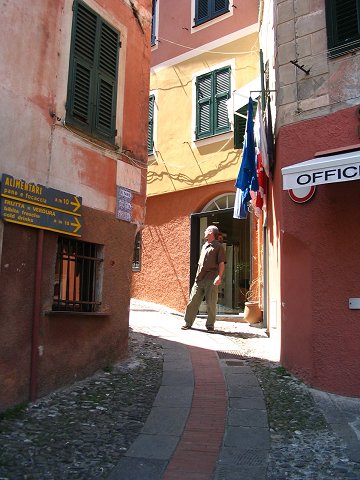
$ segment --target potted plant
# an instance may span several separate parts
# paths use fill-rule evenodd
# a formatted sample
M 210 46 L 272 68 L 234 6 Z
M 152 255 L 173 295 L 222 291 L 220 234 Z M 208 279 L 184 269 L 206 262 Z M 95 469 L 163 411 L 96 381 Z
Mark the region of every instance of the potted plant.
M 244 308 L 244 320 L 249 323 L 252 324 L 258 323 L 262 321 L 262 312 L 260 306 L 260 293 L 261 281 L 260 277 L 256 277 L 251 283 L 248 291 L 246 295 L 245 307 Z

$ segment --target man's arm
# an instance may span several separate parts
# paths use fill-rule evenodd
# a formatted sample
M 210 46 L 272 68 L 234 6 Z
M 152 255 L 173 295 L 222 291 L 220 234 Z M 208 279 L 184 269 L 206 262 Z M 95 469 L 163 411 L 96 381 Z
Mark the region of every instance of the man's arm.
M 224 262 L 220 262 L 218 266 L 218 274 L 214 281 L 214 285 L 220 285 L 225 268 L 225 264 Z

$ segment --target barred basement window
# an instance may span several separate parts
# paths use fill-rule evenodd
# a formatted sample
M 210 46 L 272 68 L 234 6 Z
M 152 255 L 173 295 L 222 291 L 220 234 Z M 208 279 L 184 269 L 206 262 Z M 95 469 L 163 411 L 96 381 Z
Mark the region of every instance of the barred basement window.
M 132 270 L 135 271 L 140 271 L 141 269 L 141 244 L 142 240 L 140 231 L 136 235 L 135 240 L 132 265 Z
M 100 294 L 99 290 L 101 275 L 101 267 L 103 260 L 101 257 L 102 251 L 102 246 L 81 241 L 65 237 L 59 237 L 55 271 L 55 279 L 53 303 L 52 310 L 60 311 L 96 312 L 101 304 L 99 300 Z

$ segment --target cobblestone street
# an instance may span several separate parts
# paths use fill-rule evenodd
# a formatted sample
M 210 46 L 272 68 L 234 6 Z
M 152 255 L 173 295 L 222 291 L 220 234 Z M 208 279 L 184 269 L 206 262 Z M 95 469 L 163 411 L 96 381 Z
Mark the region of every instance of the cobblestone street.
M 26 407 L 9 410 L 2 415 L 0 425 L 1 454 L 0 459 L 0 480 L 7 480 L 66 480 L 106 479 L 140 433 L 143 428 L 161 384 L 164 352 L 160 335 L 151 335 L 153 317 L 157 318 L 164 327 L 157 327 L 158 332 L 170 328 L 176 332 L 182 323 L 182 318 L 165 311 L 148 311 L 145 306 L 132 313 L 129 358 L 113 367 L 65 389 L 56 392 Z M 285 371 L 274 358 L 269 341 L 263 329 L 241 323 L 217 322 L 217 333 L 210 337 L 221 346 L 224 340 L 230 340 L 239 357 L 255 374 L 264 394 L 271 441 L 266 479 L 271 480 L 295 480 L 360 479 L 360 465 L 350 457 L 351 452 L 343 439 L 331 428 L 309 389 Z M 203 328 L 201 320 L 197 320 L 191 341 L 195 338 L 200 341 L 208 334 L 197 331 Z M 239 478 L 248 479 L 240 471 L 216 478 L 230 480 Z M 354 399 L 354 412 L 359 414 L 359 402 Z

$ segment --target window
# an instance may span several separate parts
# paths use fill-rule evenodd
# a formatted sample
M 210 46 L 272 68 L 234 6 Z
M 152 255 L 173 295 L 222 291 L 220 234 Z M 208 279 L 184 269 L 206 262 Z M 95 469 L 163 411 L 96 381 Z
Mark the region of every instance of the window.
M 326 14 L 329 56 L 336 56 L 340 54 L 352 51 L 360 48 L 360 0 L 326 0 Z
M 194 21 L 196 26 L 206 22 L 223 14 L 229 12 L 229 0 L 195 0 L 195 17 Z
M 154 95 L 150 95 L 149 100 L 148 122 L 148 155 L 152 155 L 153 154 L 154 146 L 154 113 L 155 97 Z
M 136 234 L 135 240 L 132 265 L 132 270 L 135 271 L 140 271 L 141 269 L 141 245 L 142 241 L 141 236 L 141 231 Z
M 55 279 L 53 303 L 52 310 L 61 311 L 96 312 L 101 303 L 99 300 L 99 285 L 101 276 L 100 267 L 103 261 L 100 255 L 102 248 L 100 245 L 92 244 L 65 237 L 59 237 L 55 270 Z
M 247 120 L 248 104 L 247 104 L 237 110 L 234 116 L 234 148 L 239 149 L 243 148 L 244 139 L 246 127 Z M 253 100 L 253 119 L 255 118 L 256 114 L 257 105 L 257 101 Z
M 74 7 L 73 23 L 69 71 L 67 107 L 66 121 L 70 124 L 97 138 L 113 143 L 115 142 L 116 128 L 115 124 L 118 69 L 118 54 L 120 46 L 120 35 L 98 15 L 79 0 L 75 0 Z
M 151 35 L 151 46 L 155 46 L 156 42 L 156 29 L 157 25 L 156 18 L 156 10 L 157 0 L 152 0 L 152 16 Z
M 197 77 L 196 82 L 196 103 L 197 107 L 196 118 L 196 138 L 199 139 L 226 132 L 230 130 L 227 107 L 227 101 L 230 97 L 230 79 L 231 67 L 225 67 Z

